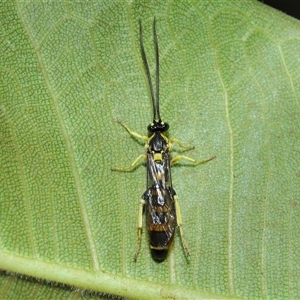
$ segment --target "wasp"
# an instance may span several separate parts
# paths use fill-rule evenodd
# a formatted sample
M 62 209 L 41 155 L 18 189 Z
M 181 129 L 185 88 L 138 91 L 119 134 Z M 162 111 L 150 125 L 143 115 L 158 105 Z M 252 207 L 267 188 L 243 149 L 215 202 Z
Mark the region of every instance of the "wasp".
M 161 119 L 159 108 L 159 55 L 158 40 L 156 30 L 156 20 L 154 16 L 153 25 L 153 34 L 155 50 L 156 68 L 155 96 L 152 82 L 151 75 L 144 47 L 141 20 L 139 20 L 140 46 L 142 58 L 149 85 L 153 108 L 153 122 L 147 128 L 150 136 L 143 136 L 133 131 L 121 121 L 118 121 L 131 135 L 146 142 L 146 154 L 139 155 L 129 166 L 118 168 L 112 168 L 113 171 L 124 171 L 134 167 L 140 159 L 146 159 L 147 163 L 147 189 L 143 194 L 140 201 L 138 213 L 138 241 L 134 259 L 136 261 L 140 249 L 143 224 L 143 212 L 145 212 L 146 218 L 146 223 L 149 236 L 151 253 L 154 260 L 158 262 L 164 261 L 166 257 L 174 236 L 176 226 L 179 227 L 180 234 L 183 247 L 187 256 L 190 255 L 185 241 L 182 226 L 183 226 L 178 199 L 177 195 L 172 185 L 171 170 L 171 165 L 182 159 L 187 160 L 195 164 L 205 163 L 215 158 L 215 155 L 207 159 L 196 160 L 181 154 L 171 159 L 170 154 L 173 144 L 176 143 L 185 150 L 190 150 L 195 148 L 184 146 L 177 138 L 168 139 L 166 135 L 169 125 Z

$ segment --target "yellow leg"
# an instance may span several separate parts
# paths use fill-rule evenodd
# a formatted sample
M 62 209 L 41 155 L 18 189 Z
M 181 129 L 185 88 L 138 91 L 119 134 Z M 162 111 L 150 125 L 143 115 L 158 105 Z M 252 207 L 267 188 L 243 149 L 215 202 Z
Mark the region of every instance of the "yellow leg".
M 180 233 L 181 238 L 183 247 L 187 256 L 189 256 L 189 252 L 187 246 L 185 242 L 182 226 L 183 225 L 181 215 L 180 209 L 178 201 L 178 199 L 177 195 L 174 195 L 175 206 L 176 212 L 176 219 L 178 227 L 179 227 Z
M 139 206 L 138 219 L 138 242 L 135 253 L 134 257 L 134 261 L 138 260 L 137 259 L 137 256 L 139 252 L 141 244 L 142 225 L 143 215 L 143 209 L 145 202 L 145 200 L 141 199 L 140 202 Z
M 145 141 L 148 142 L 149 138 L 147 136 L 143 136 L 129 129 L 130 128 L 126 126 L 123 122 L 119 120 L 118 123 L 122 126 L 132 135 Z
M 173 138 L 169 140 L 170 147 L 172 147 L 172 144 L 176 143 L 182 148 L 186 150 L 191 150 L 195 148 L 194 146 L 184 146 L 178 139 L 174 138 Z
M 171 164 L 173 164 L 177 162 L 182 159 L 185 159 L 194 163 L 195 164 L 199 164 L 207 162 L 217 157 L 214 155 L 211 157 L 206 159 L 200 160 L 196 160 L 186 156 L 182 155 L 179 155 L 175 157 L 171 160 Z
M 131 168 L 135 166 L 138 161 L 142 158 L 147 159 L 147 156 L 143 154 L 139 155 L 133 162 L 133 163 L 128 166 L 122 167 L 111 168 L 112 171 L 124 171 Z

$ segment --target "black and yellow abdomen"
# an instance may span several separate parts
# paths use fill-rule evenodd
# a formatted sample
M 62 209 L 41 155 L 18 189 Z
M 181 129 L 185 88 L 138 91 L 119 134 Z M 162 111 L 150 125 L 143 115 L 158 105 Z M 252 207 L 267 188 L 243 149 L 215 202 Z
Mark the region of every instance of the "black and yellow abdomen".
M 168 204 L 159 205 L 154 199 L 149 199 L 146 203 L 146 222 L 149 236 L 151 253 L 153 258 L 154 259 L 159 262 L 163 261 L 166 258 L 168 251 L 173 239 L 176 225 L 176 221 L 174 201 L 168 196 L 163 200 L 168 200 Z

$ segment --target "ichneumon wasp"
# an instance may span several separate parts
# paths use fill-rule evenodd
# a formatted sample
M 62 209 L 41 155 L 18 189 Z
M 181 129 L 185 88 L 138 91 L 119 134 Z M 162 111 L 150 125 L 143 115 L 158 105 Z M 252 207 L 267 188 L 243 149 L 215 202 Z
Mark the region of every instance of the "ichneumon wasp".
M 196 164 L 207 162 L 215 158 L 215 156 L 201 160 L 196 160 L 183 155 L 179 155 L 171 159 L 170 154 L 172 146 L 175 142 L 182 148 L 186 150 L 194 149 L 194 147 L 186 147 L 176 138 L 168 139 L 165 134 L 169 127 L 168 123 L 162 121 L 159 110 L 159 56 L 158 41 L 156 31 L 156 21 L 154 17 L 153 24 L 153 33 L 155 49 L 156 67 L 156 95 L 154 92 L 150 72 L 143 43 L 142 28 L 141 20 L 139 20 L 140 42 L 141 54 L 149 85 L 152 100 L 153 110 L 153 122 L 147 127 L 150 137 L 143 136 L 133 131 L 122 122 L 118 121 L 131 135 L 146 142 L 146 154 L 139 155 L 129 166 L 118 168 L 111 168 L 115 171 L 124 171 L 134 167 L 141 158 L 147 159 L 147 189 L 143 194 L 139 204 L 138 221 L 138 243 L 135 253 L 134 260 L 136 261 L 141 242 L 143 211 L 145 206 L 146 223 L 149 236 L 151 253 L 154 260 L 161 263 L 167 257 L 168 250 L 173 240 L 176 224 L 179 228 L 183 247 L 187 256 L 189 255 L 188 249 L 185 242 L 182 227 L 182 220 L 177 195 L 172 186 L 171 174 L 171 170 L 170 166 L 183 158 Z

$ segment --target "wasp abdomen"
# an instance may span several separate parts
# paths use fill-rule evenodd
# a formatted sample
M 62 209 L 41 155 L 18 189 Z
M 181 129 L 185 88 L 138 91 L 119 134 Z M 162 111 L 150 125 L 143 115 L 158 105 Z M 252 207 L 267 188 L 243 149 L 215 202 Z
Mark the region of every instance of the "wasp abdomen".
M 147 218 L 147 223 L 148 231 L 150 242 L 150 247 L 152 256 L 156 261 L 161 262 L 166 258 L 170 245 L 172 242 L 175 230 L 176 222 L 175 215 L 175 211 L 173 205 L 169 206 L 165 204 L 166 205 L 158 205 L 154 206 L 148 203 Z
M 153 259 L 157 262 L 162 262 L 166 259 L 168 252 L 168 250 L 163 250 L 151 249 L 151 254 Z
M 170 245 L 172 242 L 175 228 L 172 228 L 172 231 L 169 230 L 149 230 L 150 246 L 152 256 L 156 261 L 161 262 L 166 258 Z M 160 229 L 163 227 L 166 227 L 161 225 Z M 159 228 L 158 226 L 157 229 Z

